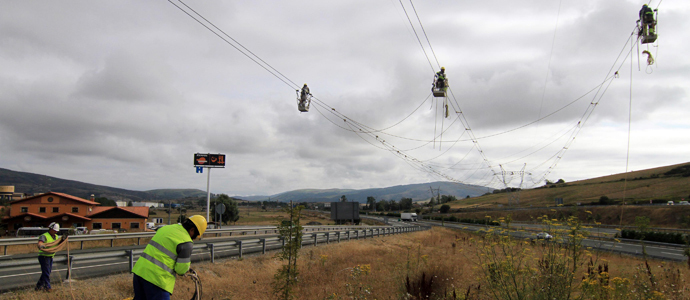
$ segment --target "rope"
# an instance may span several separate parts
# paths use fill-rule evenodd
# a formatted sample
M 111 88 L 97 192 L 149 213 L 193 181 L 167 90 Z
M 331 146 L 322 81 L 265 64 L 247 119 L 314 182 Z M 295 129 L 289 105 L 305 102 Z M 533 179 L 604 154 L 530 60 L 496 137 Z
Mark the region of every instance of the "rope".
M 202 286 L 201 281 L 196 271 L 190 268 L 188 272 L 182 276 L 185 277 L 189 277 L 193 282 L 195 287 L 195 291 L 191 299 L 189 300 L 201 300 L 202 298 Z
M 626 202 L 627 182 L 629 164 L 630 152 L 631 129 L 632 109 L 633 80 L 633 59 L 631 55 L 630 69 L 631 73 L 630 74 L 629 101 L 629 110 L 628 131 L 627 142 L 626 163 L 623 192 L 623 201 L 621 207 L 621 212 L 619 226 L 622 226 L 623 216 L 625 206 Z M 647 50 L 643 51 L 644 54 L 645 52 L 651 56 Z
M 46 243 L 42 244 L 46 247 L 45 249 L 41 249 L 43 252 L 52 254 L 62 250 L 66 246 L 68 245 L 68 237 L 67 237 L 63 239 L 59 239 L 50 243 Z
M 641 54 L 646 54 L 647 56 L 647 67 L 645 72 L 648 74 L 650 74 L 653 72 L 653 68 L 651 67 L 654 63 L 655 62 L 654 58 L 651 53 L 647 50 L 645 50 L 641 52 L 643 53 Z

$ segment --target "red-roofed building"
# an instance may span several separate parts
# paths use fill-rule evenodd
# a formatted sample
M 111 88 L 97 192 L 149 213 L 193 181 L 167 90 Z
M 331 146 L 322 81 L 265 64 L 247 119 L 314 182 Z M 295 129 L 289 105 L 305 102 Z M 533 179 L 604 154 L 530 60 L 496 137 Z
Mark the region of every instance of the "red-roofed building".
M 10 208 L 9 215 L 2 218 L 2 222 L 7 224 L 7 230 L 10 235 L 15 234 L 17 229 L 24 227 L 45 227 L 52 222 L 57 222 L 62 227 L 79 227 L 83 226 L 90 230 L 97 229 L 112 229 L 122 231 L 143 231 L 149 214 L 148 207 L 101 207 L 99 203 L 59 192 L 49 192 L 38 195 L 17 200 L 10 202 Z

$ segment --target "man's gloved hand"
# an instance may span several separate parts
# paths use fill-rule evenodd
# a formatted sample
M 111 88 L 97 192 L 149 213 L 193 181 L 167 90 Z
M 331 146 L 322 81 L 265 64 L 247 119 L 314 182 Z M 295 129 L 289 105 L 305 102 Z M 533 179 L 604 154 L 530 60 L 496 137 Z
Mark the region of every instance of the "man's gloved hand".
M 42 250 L 46 248 L 46 246 L 45 245 L 41 245 L 37 247 Z

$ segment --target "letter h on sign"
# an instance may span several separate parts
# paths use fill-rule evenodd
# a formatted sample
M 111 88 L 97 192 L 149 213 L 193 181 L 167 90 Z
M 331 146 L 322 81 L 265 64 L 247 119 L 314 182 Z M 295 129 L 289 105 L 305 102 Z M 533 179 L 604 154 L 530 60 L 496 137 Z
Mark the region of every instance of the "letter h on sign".
M 196 167 L 196 173 L 203 173 L 203 167 Z

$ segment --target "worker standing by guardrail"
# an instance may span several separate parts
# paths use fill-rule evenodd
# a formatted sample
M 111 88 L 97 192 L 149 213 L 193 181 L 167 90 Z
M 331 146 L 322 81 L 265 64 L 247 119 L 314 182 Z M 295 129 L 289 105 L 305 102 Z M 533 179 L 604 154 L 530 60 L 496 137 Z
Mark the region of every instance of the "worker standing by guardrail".
M 193 215 L 181 224 L 163 226 L 158 230 L 144 250 L 132 270 L 133 275 L 134 300 L 149 300 L 156 299 L 169 300 L 175 286 L 175 274 L 183 275 L 190 270 L 193 240 L 203 235 L 207 227 L 207 221 L 202 215 Z
M 58 250 L 56 243 L 58 240 L 57 232 L 58 234 L 60 227 L 58 223 L 53 222 L 48 227 L 49 231 L 39 236 L 37 245 L 39 250 L 38 260 L 41 267 L 41 276 L 36 285 L 35 290 L 43 290 L 49 292 L 51 291 L 50 277 L 52 270 L 53 257 Z

